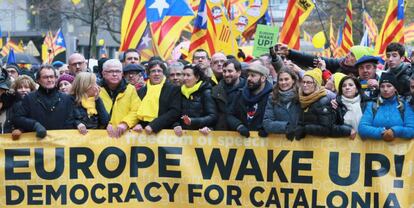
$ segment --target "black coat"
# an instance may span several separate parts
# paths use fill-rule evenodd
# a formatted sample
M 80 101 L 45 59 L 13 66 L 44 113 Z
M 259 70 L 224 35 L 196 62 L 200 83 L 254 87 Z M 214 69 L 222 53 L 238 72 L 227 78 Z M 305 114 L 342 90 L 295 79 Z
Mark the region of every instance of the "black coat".
M 180 115 L 181 99 L 181 94 L 179 88 L 173 85 L 166 81 L 164 85 L 161 90 L 159 102 L 159 106 L 158 117 L 153 120 L 154 121 L 148 122 L 140 121 L 139 123 L 145 128 L 146 125 L 150 125 L 150 126 L 155 133 L 159 132 L 163 129 L 171 128 L 174 122 L 178 120 Z M 138 95 L 142 101 L 143 97 L 144 98 L 147 92 L 147 87 L 145 86 L 138 90 Z
M 263 125 L 263 120 L 265 109 L 268 99 L 270 93 L 272 89 L 272 85 L 267 81 L 264 90 L 260 94 L 257 104 L 257 108 L 255 113 L 253 117 L 249 123 L 248 118 L 248 103 L 244 95 L 243 96 L 243 91 L 239 91 L 232 103 L 229 109 L 229 114 L 227 118 L 228 125 L 231 130 L 236 130 L 241 125 L 243 125 L 252 131 L 264 130 Z M 247 85 L 242 89 L 247 91 Z
M 218 117 L 217 122 L 215 126 L 215 130 L 229 130 L 229 128 L 227 124 L 227 117 L 229 110 L 229 105 L 234 99 L 239 91 L 245 86 L 246 82 L 246 80 L 242 78 L 239 78 L 239 83 L 237 86 L 233 86 L 232 89 L 227 89 L 226 91 L 226 85 L 223 79 L 217 84 L 219 85 L 214 86 L 212 90 L 212 96 L 215 101 L 217 107 L 218 113 Z
M 103 102 L 101 98 L 98 98 L 95 102 L 95 107 L 97 111 L 98 114 L 93 116 L 89 117 L 86 109 L 81 105 L 77 105 L 74 107 L 74 111 L 75 127 L 77 127 L 81 122 L 85 125 L 87 129 L 99 129 L 107 126 L 108 123 L 110 118 L 104 106 Z M 73 101 L 76 98 L 72 97 Z
M 215 123 L 217 119 L 217 109 L 214 101 L 211 94 L 211 84 L 208 82 L 203 82 L 198 90 L 192 94 L 188 100 L 183 94 L 182 96 L 181 111 L 181 115 L 188 115 L 192 121 L 190 126 L 185 125 L 181 119 L 173 125 L 176 126 L 180 125 L 184 129 L 197 130 L 204 127 L 208 127 L 210 128 L 214 127 Z
M 405 63 L 403 62 L 400 66 L 395 69 L 389 70 L 392 74 L 393 73 L 397 80 L 398 84 L 396 87 L 398 91 L 399 95 L 405 96 L 409 96 L 410 94 L 410 77 L 412 74 L 412 70 L 411 66 L 413 66 L 409 63 Z
M 330 58 L 322 57 L 322 60 L 324 60 L 326 64 L 326 69 L 327 69 L 333 73 L 337 72 L 341 72 L 347 75 L 352 74 L 356 77 L 358 77 L 359 76 L 358 71 L 355 67 L 351 66 L 348 66 L 344 64 L 344 58 Z M 293 61 L 295 64 L 306 67 L 314 67 L 314 60 L 318 58 L 317 56 L 297 51 L 291 49 L 287 58 Z
M 58 91 L 56 88 L 51 90 L 47 90 L 41 87 L 36 91 L 30 93 L 24 97 L 20 105 L 16 106 L 16 110 L 13 122 L 17 128 L 21 128 L 25 131 L 33 131 L 33 128 L 36 122 L 38 122 L 42 125 L 48 130 L 65 129 L 72 129 L 75 127 L 74 124 L 73 112 L 74 104 L 71 96 L 65 94 Z
M 331 105 L 330 100 L 327 96 L 323 96 L 318 100 L 311 104 L 305 110 L 303 107 L 299 117 L 299 121 L 298 125 L 303 127 L 306 134 L 314 135 L 319 136 L 331 136 L 332 129 L 334 125 L 335 119 L 335 114 L 332 109 Z

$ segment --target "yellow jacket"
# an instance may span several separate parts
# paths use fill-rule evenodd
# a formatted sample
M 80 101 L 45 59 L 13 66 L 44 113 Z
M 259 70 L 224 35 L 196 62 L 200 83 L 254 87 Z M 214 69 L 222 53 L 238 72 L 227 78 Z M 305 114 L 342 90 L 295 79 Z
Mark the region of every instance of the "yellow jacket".
M 140 98 L 139 98 L 135 89 L 131 84 L 127 84 L 125 91 L 119 93 L 116 98 L 114 103 L 111 102 L 113 101 L 104 87 L 100 92 L 100 97 L 104 104 L 106 110 L 109 114 L 112 108 L 112 114 L 110 119 L 109 124 L 116 126 L 122 122 L 125 122 L 128 126 L 130 128 L 134 127 L 138 122 L 138 118 L 136 113 L 141 102 Z

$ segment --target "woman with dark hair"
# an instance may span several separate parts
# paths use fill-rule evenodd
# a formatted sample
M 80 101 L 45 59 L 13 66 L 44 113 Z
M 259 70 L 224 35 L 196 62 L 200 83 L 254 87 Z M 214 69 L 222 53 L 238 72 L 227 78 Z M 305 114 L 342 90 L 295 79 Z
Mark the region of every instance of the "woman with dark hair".
M 300 106 L 298 92 L 298 84 L 299 80 L 295 72 L 291 70 L 286 67 L 282 67 L 277 76 L 277 84 L 273 88 L 271 95 L 268 100 L 264 116 L 263 124 L 265 131 L 269 133 L 282 134 L 286 134 L 288 139 L 292 140 L 294 135 L 294 131 L 297 125 L 298 120 L 301 109 Z
M 367 99 L 364 94 L 360 83 L 356 77 L 350 76 L 344 76 L 339 82 L 337 87 L 338 91 L 338 94 L 335 100 L 336 102 L 336 107 L 335 111 L 336 115 L 336 124 L 333 129 L 333 135 L 338 136 L 350 136 L 351 139 L 354 139 L 358 131 L 358 126 L 365 108 Z
M 187 129 L 194 130 L 198 129 L 202 133 L 207 135 L 210 129 L 214 124 L 217 118 L 217 112 L 215 104 L 211 94 L 211 85 L 209 81 L 208 81 L 199 65 L 186 65 L 183 70 L 183 80 L 184 84 L 181 88 L 182 99 L 181 110 L 181 119 L 174 124 L 174 130 L 177 136 L 182 136 L 182 129 Z
M 409 106 L 408 102 L 404 102 L 399 98 L 397 89 L 398 83 L 395 77 L 392 73 L 382 72 L 379 83 L 380 87 L 380 95 L 376 102 L 369 102 L 367 105 L 359 125 L 358 131 L 362 139 L 372 139 L 388 141 L 392 141 L 396 138 L 402 138 L 409 139 L 414 138 L 414 114 L 413 109 Z

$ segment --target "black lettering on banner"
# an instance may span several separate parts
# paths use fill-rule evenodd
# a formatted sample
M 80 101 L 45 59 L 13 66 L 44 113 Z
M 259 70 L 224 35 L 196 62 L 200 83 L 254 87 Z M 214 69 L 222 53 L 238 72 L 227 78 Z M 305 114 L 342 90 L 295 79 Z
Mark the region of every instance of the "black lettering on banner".
M 53 171 L 49 172 L 45 170 L 44 157 L 44 149 L 42 148 L 35 148 L 35 169 L 38 176 L 43 179 L 48 180 L 53 180 L 58 178 L 63 174 L 65 161 L 64 157 L 64 148 L 55 148 L 55 168 Z
M 372 181 L 373 177 L 378 177 L 386 175 L 389 172 L 390 168 L 390 162 L 386 156 L 382 154 L 372 153 L 368 153 L 370 154 L 366 154 L 365 165 L 365 173 L 364 186 L 372 186 Z M 379 162 L 380 164 L 380 168 L 376 170 L 373 170 L 372 164 L 375 162 Z
M 25 193 L 23 189 L 21 187 L 13 185 L 10 185 L 5 187 L 6 189 L 6 205 L 17 205 L 21 203 L 24 199 Z M 13 199 L 12 200 L 13 192 L 17 192 L 17 198 Z
M 292 176 L 291 181 L 293 183 L 305 183 L 312 184 L 312 176 L 303 176 L 299 175 L 299 171 L 303 171 L 308 170 L 306 171 L 311 171 L 311 164 L 309 163 L 300 163 L 300 159 L 307 159 L 305 158 L 312 159 L 313 157 L 313 151 L 293 151 L 292 162 L 292 167 L 291 172 Z
M 224 192 L 222 188 L 220 186 L 216 185 L 209 185 L 204 192 L 205 197 L 206 201 L 210 204 L 216 205 L 222 202 L 224 198 Z M 217 195 L 217 199 L 213 199 L 211 196 L 211 192 L 214 190 L 216 190 L 218 194 Z
M 137 177 L 138 175 L 138 169 L 141 168 L 146 168 L 151 166 L 154 162 L 155 158 L 154 153 L 150 148 L 142 146 L 136 146 L 138 147 L 132 147 L 131 150 L 130 160 L 131 158 L 130 167 L 130 177 Z M 139 161 L 139 158 L 138 160 L 140 154 L 146 155 L 145 156 L 145 160 L 143 161 Z
M 280 152 L 274 160 L 273 159 L 273 150 L 268 150 L 267 155 L 268 155 L 267 166 L 267 181 L 269 182 L 273 182 L 273 173 L 276 172 L 281 182 L 288 182 L 288 180 L 281 166 L 281 164 L 284 158 L 288 155 L 289 151 L 290 150 L 284 150 L 280 151 Z
M 123 191 L 123 188 L 121 184 L 117 183 L 109 183 L 108 186 L 108 201 L 109 203 L 113 203 L 114 202 L 113 198 L 117 199 L 116 200 L 116 202 L 122 202 L 121 195 Z
M 282 188 L 281 187 L 280 192 L 284 194 L 284 203 L 288 205 L 290 204 L 289 199 L 290 198 L 289 195 L 293 193 L 293 189 L 291 188 Z
M 133 198 L 137 200 L 138 202 L 142 202 L 144 201 L 140 192 L 136 183 L 131 183 L 127 192 L 124 202 L 128 202 Z
M 370 207 L 371 203 L 371 193 L 367 192 L 366 194 L 365 192 L 365 199 L 363 200 L 359 194 L 358 192 L 352 192 L 351 208 L 352 207 Z
M 347 196 L 346 195 L 346 194 L 341 191 L 334 191 L 329 193 L 326 200 L 327 202 L 327 206 L 331 208 L 347 208 L 348 206 L 349 201 Z M 339 197 L 343 200 L 340 201 L 342 202 L 339 206 L 335 206 L 334 201 L 336 200 L 334 199 L 337 195 Z
M 318 205 L 318 201 L 317 198 L 318 200 L 317 194 L 318 196 L 318 190 L 313 189 L 312 192 L 312 208 L 324 208 L 326 207 L 322 205 Z
M 307 200 L 306 195 L 303 189 L 299 189 L 296 195 L 294 202 L 293 207 L 309 207 L 308 201 Z
M 250 200 L 252 204 L 256 207 L 259 207 L 263 206 L 264 202 L 261 200 L 257 201 L 255 195 L 256 197 L 256 192 L 263 193 L 265 191 L 262 187 L 258 186 L 255 187 L 251 190 L 249 196 L 250 194 Z
M 236 186 L 228 185 L 227 188 L 227 192 L 226 205 L 233 205 L 233 200 L 235 203 L 235 205 L 241 206 L 241 203 L 240 198 L 242 194 L 240 187 Z
M 348 186 L 354 184 L 358 179 L 360 171 L 360 153 L 351 153 L 350 170 L 350 171 L 349 175 L 345 177 L 341 177 L 339 174 L 339 152 L 332 152 L 330 153 L 329 166 L 329 176 L 332 182 L 335 184 L 342 186 Z
M 158 183 L 156 182 L 152 182 L 148 184 L 147 184 L 144 189 L 144 194 L 146 198 L 147 199 L 152 202 L 157 202 L 161 200 L 162 199 L 160 195 L 152 196 L 151 194 L 151 190 L 153 187 L 157 189 L 158 189 L 162 186 Z
M 42 198 L 41 200 L 42 194 L 42 192 L 36 192 L 36 190 L 40 190 L 41 191 L 43 187 L 41 186 L 43 185 L 28 185 L 27 188 L 27 195 L 28 205 L 42 205 L 43 203 Z M 34 198 L 39 198 L 40 196 L 40 199 L 36 199 Z
M 394 207 L 399 208 L 401 207 L 397 198 L 395 194 L 396 193 L 390 193 L 387 197 L 386 201 L 385 202 L 384 207 Z
M 99 189 L 104 190 L 105 188 L 106 187 L 102 184 L 100 183 L 96 183 L 98 184 L 93 185 L 91 189 L 91 198 L 94 203 L 100 204 L 105 202 L 106 200 L 107 199 L 103 196 L 99 198 L 98 198 L 97 194 L 97 190 Z
M 174 183 L 172 187 L 170 187 L 169 183 L 165 183 L 165 181 L 163 184 L 165 189 L 167 192 L 169 196 L 169 202 L 174 202 L 174 197 L 175 193 L 177 190 L 179 186 L 179 183 Z
M 207 163 L 204 152 L 203 148 L 195 148 L 196 153 L 198 162 L 204 180 L 205 179 L 211 179 L 214 169 L 217 166 L 218 169 L 222 180 L 228 180 L 230 177 L 232 169 L 234 163 L 237 150 L 238 149 L 229 149 L 229 152 L 227 158 L 226 163 L 224 163 L 222 154 L 221 153 L 219 148 L 213 148 L 209 158 L 208 163 Z
M 14 172 L 14 168 L 25 168 L 29 167 L 29 161 L 27 160 L 22 160 L 18 161 L 14 160 L 15 155 L 16 156 L 30 156 L 30 149 L 28 148 L 23 148 L 19 149 L 5 149 L 5 179 L 8 180 L 30 180 L 32 175 L 28 172 Z
M 181 178 L 181 171 L 179 171 L 167 170 L 167 166 L 179 166 L 180 164 L 180 160 L 178 159 L 169 159 L 167 158 L 167 154 L 171 154 L 180 155 L 182 154 L 182 148 L 180 147 L 158 147 L 158 151 L 159 157 L 158 156 L 159 168 L 159 175 L 160 177 L 177 178 Z
M 268 197 L 266 201 L 266 203 L 265 207 L 270 207 L 272 205 L 277 205 L 275 206 L 281 208 L 280 201 L 279 196 L 278 196 L 276 188 L 272 187 Z M 289 205 L 288 203 L 287 205 Z
M 202 189 L 202 185 L 200 184 L 188 184 L 188 191 L 189 203 L 194 203 L 194 197 L 201 197 L 201 193 L 199 192 L 195 192 L 195 189 Z
M 70 165 L 70 179 L 75 179 L 79 178 L 78 174 L 78 170 L 81 170 L 85 178 L 94 178 L 92 173 L 90 169 L 89 168 L 92 164 L 94 161 L 94 153 L 90 148 L 84 147 L 73 147 L 69 149 L 70 153 L 69 155 Z M 82 155 L 86 158 L 84 162 L 79 162 L 78 160 L 78 156 L 79 156 Z
M 258 181 L 264 181 L 262 173 L 256 157 L 253 150 L 251 149 L 246 149 L 241 162 L 240 167 L 237 174 L 236 179 L 237 180 L 243 180 L 244 176 L 246 175 L 250 175 L 255 176 L 257 182 Z M 248 168 L 248 165 L 250 162 L 251 168 Z
M 88 190 L 86 186 L 82 184 L 78 184 L 74 186 L 73 186 L 70 191 L 70 200 L 74 203 L 80 205 L 80 204 L 84 204 L 87 200 L 89 196 Z M 77 190 L 80 190 L 82 192 L 81 197 L 79 200 L 76 195 Z
M 52 196 L 54 200 L 57 201 L 60 196 L 61 200 L 60 204 L 62 205 L 66 205 L 67 203 L 67 189 L 66 185 L 61 185 L 55 192 L 55 190 L 52 185 L 46 185 L 46 205 L 50 205 L 52 200 L 51 198 Z
M 126 156 L 124 152 L 119 148 L 115 147 L 106 147 L 101 153 L 98 158 L 98 162 L 97 162 L 99 173 L 100 171 L 101 175 L 107 178 L 114 178 L 118 177 L 122 173 L 125 168 L 126 164 Z M 117 156 L 118 160 L 118 166 L 114 169 L 116 170 L 109 170 L 106 166 L 106 160 L 110 155 L 114 155 Z

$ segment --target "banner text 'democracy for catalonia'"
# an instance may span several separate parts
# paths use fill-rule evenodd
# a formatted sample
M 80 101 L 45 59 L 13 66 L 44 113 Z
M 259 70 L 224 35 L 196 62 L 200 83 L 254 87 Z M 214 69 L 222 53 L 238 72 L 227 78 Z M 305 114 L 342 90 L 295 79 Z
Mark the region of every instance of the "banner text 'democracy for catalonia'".
M 109 138 L 104 130 L 91 131 L 84 137 L 74 130 L 67 131 L 48 131 L 48 136 L 43 140 L 36 139 L 33 133 L 27 133 L 18 141 L 12 141 L 10 135 L 3 135 L 0 141 L 0 207 L 28 207 L 32 206 L 49 207 L 67 206 L 72 207 L 129 207 L 133 206 L 158 207 L 162 206 L 177 207 L 309 207 L 412 207 L 414 203 L 414 182 L 412 181 L 414 168 L 413 142 L 400 140 L 389 143 L 381 141 L 372 141 L 308 137 L 300 141 L 288 141 L 281 135 L 271 135 L 267 138 L 259 138 L 256 133 L 252 138 L 241 138 L 236 132 L 213 132 L 208 136 L 203 136 L 196 131 L 187 131 L 183 137 L 176 137 L 172 131 L 163 131 L 154 136 L 129 132 L 119 139 Z

